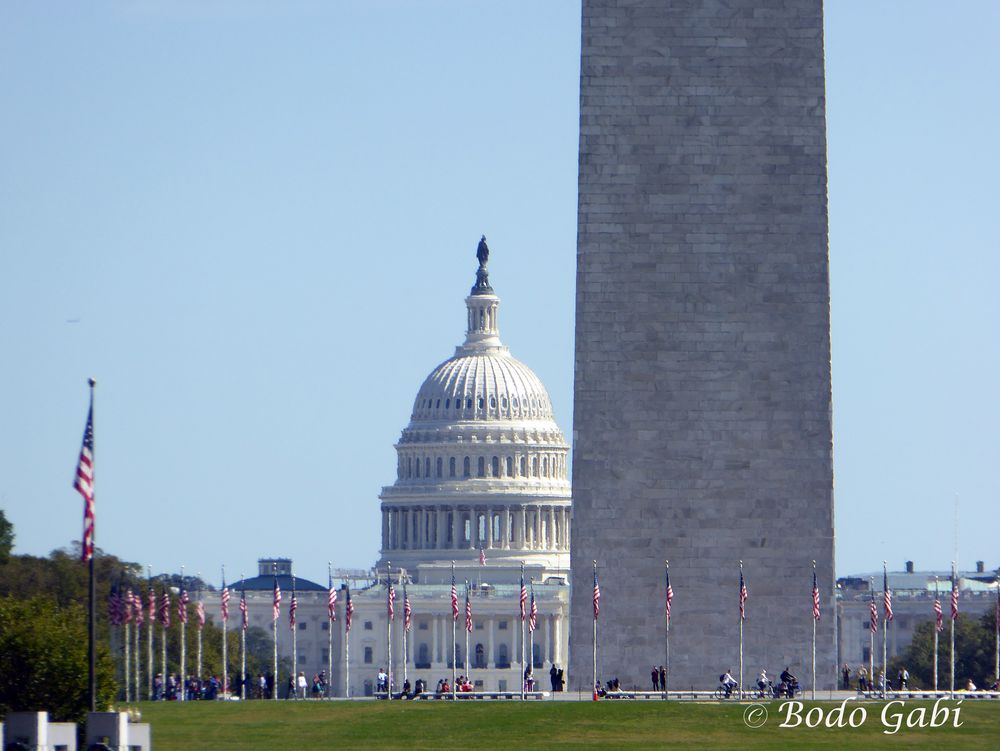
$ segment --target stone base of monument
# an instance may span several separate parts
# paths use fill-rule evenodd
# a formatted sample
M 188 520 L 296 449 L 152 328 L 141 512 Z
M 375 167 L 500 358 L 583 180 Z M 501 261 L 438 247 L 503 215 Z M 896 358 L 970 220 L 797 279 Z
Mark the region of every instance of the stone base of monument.
M 48 721 L 48 712 L 11 712 L 6 717 L 4 723 L 0 723 L 0 749 L 13 749 L 17 751 L 77 751 L 76 723 L 60 723 Z
M 148 723 L 130 723 L 128 713 L 124 712 L 88 712 L 85 739 L 85 748 L 89 751 L 150 751 L 151 747 L 150 727 Z

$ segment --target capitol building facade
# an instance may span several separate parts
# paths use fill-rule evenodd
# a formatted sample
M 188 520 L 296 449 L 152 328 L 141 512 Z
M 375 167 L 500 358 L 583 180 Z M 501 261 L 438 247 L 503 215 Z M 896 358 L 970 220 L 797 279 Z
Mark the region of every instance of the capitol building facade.
M 498 316 L 500 300 L 489 283 L 486 238 L 479 243 L 476 282 L 466 300 L 467 333 L 454 355 L 433 369 L 418 390 L 409 421 L 396 445 L 397 459 L 395 482 L 381 491 L 381 553 L 372 573 L 339 583 L 336 621 L 330 633 L 327 614 L 326 587 L 298 579 L 295 663 L 308 677 L 332 665 L 332 694 L 342 696 L 372 695 L 378 668 L 389 668 L 388 575 L 396 591 L 395 616 L 391 631 L 391 670 L 395 687 L 422 678 L 431 691 L 443 677 L 451 681 L 453 672 L 469 676 L 478 691 L 519 691 L 525 668 L 530 661 L 539 688 L 549 690 L 549 670 L 567 664 L 571 503 L 567 442 L 555 421 L 546 389 L 530 368 L 513 357 L 499 338 Z M 260 576 L 246 581 L 251 625 L 271 629 L 272 561 L 262 559 Z M 520 615 L 521 577 L 537 609 L 536 629 L 528 633 Z M 403 587 L 413 610 L 403 663 Z M 292 640 L 287 621 L 279 625 L 279 653 L 292 657 Z M 348 585 L 354 610 L 349 645 L 343 628 Z M 282 561 L 281 588 L 291 585 L 291 561 Z M 453 576 L 458 591 L 460 614 L 454 621 L 451 602 Z M 466 632 L 465 595 L 473 611 L 472 632 Z

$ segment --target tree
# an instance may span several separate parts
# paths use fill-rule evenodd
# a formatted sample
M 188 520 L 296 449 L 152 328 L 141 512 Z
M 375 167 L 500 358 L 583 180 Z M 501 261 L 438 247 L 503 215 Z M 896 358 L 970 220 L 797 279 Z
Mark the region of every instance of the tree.
M 13 525 L 6 517 L 4 511 L 0 508 L 0 565 L 6 564 L 9 559 L 11 551 L 13 547 L 14 537 Z
M 956 664 L 955 669 L 956 689 L 964 688 L 969 678 L 979 687 L 990 684 L 994 681 L 995 656 L 996 612 L 990 612 L 977 619 L 960 613 L 955 625 Z M 933 689 L 933 658 L 934 622 L 929 620 L 917 626 L 910 644 L 901 655 L 891 660 L 889 666 L 889 680 L 894 680 L 900 670 L 905 667 L 911 675 L 911 685 L 916 688 Z M 939 634 L 938 663 L 938 688 L 944 688 L 950 684 L 950 625 L 946 617 L 944 631 Z
M 11 711 L 48 711 L 52 719 L 58 721 L 82 722 L 89 708 L 89 660 L 86 610 L 78 606 L 59 607 L 49 598 L 32 598 L 25 601 L 3 596 L 0 600 L 0 717 Z M 100 709 L 109 707 L 115 693 L 114 666 L 106 647 L 98 641 L 96 658 L 97 704 Z

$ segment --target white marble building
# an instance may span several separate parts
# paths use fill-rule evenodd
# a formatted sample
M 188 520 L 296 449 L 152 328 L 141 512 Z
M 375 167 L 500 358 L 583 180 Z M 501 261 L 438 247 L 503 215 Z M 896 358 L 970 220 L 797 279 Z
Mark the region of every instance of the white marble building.
M 375 571 L 349 582 L 354 610 L 349 649 L 350 696 L 370 695 L 378 669 L 388 664 L 387 570 L 391 567 L 393 582 L 405 581 L 412 608 L 412 627 L 407 636 L 406 679 L 423 678 L 432 691 L 439 679 L 452 677 L 453 624 L 450 595 L 453 562 L 461 612 L 457 621 L 457 673 L 470 675 L 478 689 L 518 691 L 524 666 L 521 660 L 520 579 L 523 566 L 525 584 L 534 595 L 538 611 L 534 642 L 534 671 L 542 689 L 549 690 L 549 669 L 567 663 L 571 505 L 567 442 L 554 419 L 548 394 L 537 376 L 500 342 L 498 323 L 499 300 L 487 276 L 488 249 L 483 239 L 477 252 L 480 262 L 475 285 L 467 299 L 467 335 L 453 356 L 433 369 L 418 391 L 409 422 L 397 443 L 396 481 L 381 491 L 382 545 Z M 325 588 L 312 583 L 299 594 L 298 668 L 310 676 L 327 668 L 329 635 Z M 347 689 L 344 620 L 346 586 L 341 581 L 333 633 L 333 694 L 343 696 Z M 247 595 L 251 624 L 270 629 L 272 581 L 263 572 L 270 562 L 261 560 L 262 574 Z M 396 686 L 403 685 L 403 589 L 397 583 L 391 669 Z M 465 609 L 466 581 L 473 610 L 473 628 L 466 653 Z M 292 655 L 286 613 L 279 632 L 279 653 Z

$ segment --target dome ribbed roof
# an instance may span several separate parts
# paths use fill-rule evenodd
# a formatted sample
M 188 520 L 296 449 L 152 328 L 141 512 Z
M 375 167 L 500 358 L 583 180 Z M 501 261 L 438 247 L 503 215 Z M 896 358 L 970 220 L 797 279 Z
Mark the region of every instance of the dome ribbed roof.
M 529 367 L 507 354 L 505 350 L 472 354 L 460 354 L 442 363 L 434 369 L 421 386 L 415 401 L 411 419 L 421 421 L 490 420 L 552 420 L 553 416 L 549 397 L 541 381 Z

